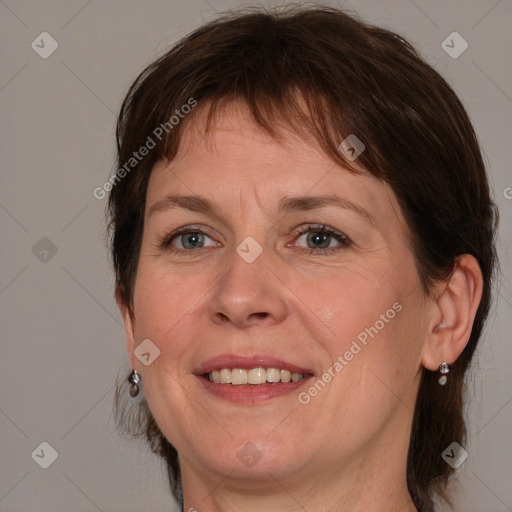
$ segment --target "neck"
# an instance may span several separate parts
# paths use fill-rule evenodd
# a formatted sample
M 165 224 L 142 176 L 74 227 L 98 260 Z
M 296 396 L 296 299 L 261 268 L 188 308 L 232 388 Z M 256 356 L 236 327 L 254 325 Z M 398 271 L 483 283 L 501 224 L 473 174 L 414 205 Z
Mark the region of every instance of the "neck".
M 393 489 L 372 488 L 372 482 L 366 482 L 366 494 L 347 492 L 345 486 L 343 493 L 338 485 L 337 491 L 325 482 L 319 482 L 315 488 L 311 482 L 306 489 L 293 486 L 288 482 L 278 481 L 268 482 L 266 486 L 254 486 L 249 490 L 227 480 L 223 482 L 218 481 L 210 487 L 196 485 L 194 492 L 185 490 L 184 512 L 238 512 L 242 510 L 246 512 L 259 512 L 263 510 L 278 510 L 284 512 L 303 512 L 307 510 L 314 510 L 320 512 L 367 512 L 367 510 L 393 512 L 417 512 L 405 485 Z

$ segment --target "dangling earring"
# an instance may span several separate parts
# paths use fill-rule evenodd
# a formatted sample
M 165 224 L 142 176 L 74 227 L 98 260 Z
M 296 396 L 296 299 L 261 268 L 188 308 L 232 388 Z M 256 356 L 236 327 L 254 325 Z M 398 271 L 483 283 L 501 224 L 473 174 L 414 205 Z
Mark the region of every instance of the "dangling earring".
M 439 367 L 439 371 L 442 375 L 440 377 L 438 381 L 440 385 L 445 385 L 447 381 L 447 376 L 446 376 L 450 371 L 449 365 L 447 363 L 443 361 Z
M 141 381 L 141 377 L 140 373 L 136 370 L 132 370 L 128 378 L 128 380 L 131 384 L 130 388 L 129 389 L 129 395 L 133 398 L 135 398 L 139 393 L 139 384 Z

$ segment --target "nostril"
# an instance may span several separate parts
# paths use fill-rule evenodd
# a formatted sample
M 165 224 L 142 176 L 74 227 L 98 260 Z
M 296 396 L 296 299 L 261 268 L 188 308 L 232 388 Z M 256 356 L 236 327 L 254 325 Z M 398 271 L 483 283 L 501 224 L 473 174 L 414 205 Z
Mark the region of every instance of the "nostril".
M 250 313 L 248 316 L 243 314 L 239 315 L 230 315 L 219 311 L 216 313 L 216 317 L 219 323 L 223 323 L 232 322 L 235 324 L 242 326 L 246 326 L 254 322 L 266 319 L 270 317 L 270 313 L 266 312 L 262 312 Z

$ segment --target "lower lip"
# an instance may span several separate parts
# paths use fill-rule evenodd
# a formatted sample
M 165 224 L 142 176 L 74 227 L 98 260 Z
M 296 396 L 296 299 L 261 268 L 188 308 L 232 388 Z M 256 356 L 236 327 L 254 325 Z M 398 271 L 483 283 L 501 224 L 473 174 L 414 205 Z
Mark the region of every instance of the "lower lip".
M 312 377 L 309 376 L 297 382 L 281 383 L 269 383 L 258 385 L 237 385 L 221 384 L 212 382 L 203 377 L 198 377 L 206 390 L 212 394 L 226 400 L 234 403 L 251 405 L 257 402 L 260 402 L 287 395 L 291 393 L 306 383 Z

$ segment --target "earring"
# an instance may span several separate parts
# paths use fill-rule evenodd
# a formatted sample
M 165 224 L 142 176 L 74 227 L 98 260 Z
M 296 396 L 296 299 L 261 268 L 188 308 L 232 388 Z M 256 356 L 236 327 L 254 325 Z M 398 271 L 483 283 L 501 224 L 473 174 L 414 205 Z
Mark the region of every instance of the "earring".
M 439 367 L 439 371 L 442 375 L 440 377 L 438 381 L 440 385 L 442 385 L 446 384 L 447 380 L 447 376 L 446 376 L 450 371 L 449 365 L 445 362 L 443 361 Z
M 139 384 L 141 381 L 141 377 L 140 373 L 136 370 L 132 370 L 128 378 L 128 380 L 131 384 L 130 388 L 129 389 L 129 395 L 133 398 L 135 398 L 139 393 Z

